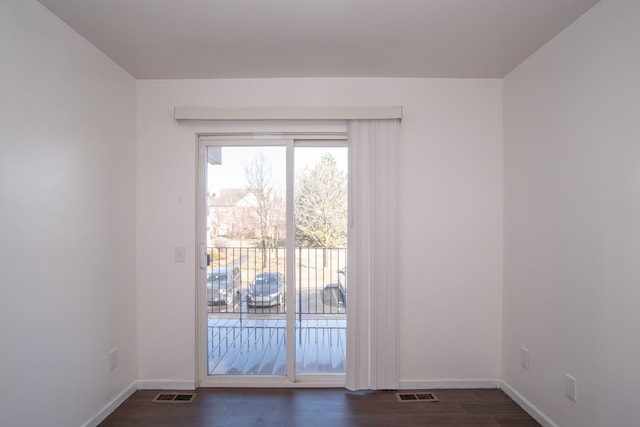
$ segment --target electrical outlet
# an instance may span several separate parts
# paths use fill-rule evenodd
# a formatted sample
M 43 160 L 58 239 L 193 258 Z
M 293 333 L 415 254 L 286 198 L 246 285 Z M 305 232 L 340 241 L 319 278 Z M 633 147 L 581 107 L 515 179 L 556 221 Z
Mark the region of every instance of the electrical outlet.
M 118 367 L 118 350 L 119 349 L 115 348 L 109 351 L 110 369 L 112 371 Z
M 574 402 L 577 402 L 577 387 L 576 378 L 575 378 L 568 374 L 565 374 L 565 396 Z
M 521 366 L 525 369 L 529 369 L 529 351 L 526 347 L 521 347 Z

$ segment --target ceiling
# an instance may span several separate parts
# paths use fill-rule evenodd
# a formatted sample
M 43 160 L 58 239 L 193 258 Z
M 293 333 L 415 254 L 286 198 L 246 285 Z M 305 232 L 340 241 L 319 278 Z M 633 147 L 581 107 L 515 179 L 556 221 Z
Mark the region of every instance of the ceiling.
M 136 78 L 141 79 L 289 77 L 398 77 L 501 78 L 594 5 L 599 0 L 39 0 L 45 6 Z

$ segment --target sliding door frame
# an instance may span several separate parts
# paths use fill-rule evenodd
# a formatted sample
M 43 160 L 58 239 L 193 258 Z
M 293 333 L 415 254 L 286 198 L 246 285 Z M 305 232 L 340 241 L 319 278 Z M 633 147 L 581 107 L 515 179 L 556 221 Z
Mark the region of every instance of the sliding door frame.
M 215 133 L 197 134 L 196 139 L 197 148 L 196 153 L 197 186 L 196 203 L 196 251 L 200 254 L 199 261 L 195 267 L 196 287 L 196 377 L 198 386 L 211 387 L 345 387 L 345 374 L 303 374 L 299 375 L 295 373 L 296 350 L 295 323 L 296 310 L 295 285 L 290 285 L 296 281 L 289 281 L 286 290 L 286 344 L 287 359 L 285 376 L 271 375 L 208 375 L 207 320 L 206 282 L 206 250 L 205 232 L 206 228 L 207 206 L 205 202 L 206 187 L 207 147 L 212 146 L 286 146 L 286 199 L 287 233 L 286 248 L 287 256 L 286 275 L 295 279 L 295 241 L 294 202 L 294 150 L 296 146 L 311 147 L 347 146 L 347 132 L 304 132 L 300 133 Z M 351 334 L 347 333 L 347 343 Z

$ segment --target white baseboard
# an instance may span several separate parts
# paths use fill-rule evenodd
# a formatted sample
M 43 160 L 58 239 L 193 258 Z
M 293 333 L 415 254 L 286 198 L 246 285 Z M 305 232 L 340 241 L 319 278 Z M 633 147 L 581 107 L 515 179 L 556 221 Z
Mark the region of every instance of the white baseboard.
M 108 403 L 93 417 L 82 426 L 85 427 L 95 427 L 99 425 L 109 415 L 128 398 L 138 389 L 137 385 L 137 381 L 135 381 Z
M 483 389 L 495 389 L 500 388 L 500 380 L 486 379 L 481 380 L 400 380 L 398 384 L 398 389 L 403 390 L 408 390 L 413 389 L 417 390 L 428 389 L 470 389 L 474 388 Z
M 139 389 L 144 390 L 142 389 L 177 390 L 195 390 L 196 386 L 195 381 L 183 380 L 176 380 L 165 379 L 161 380 L 138 380 L 137 384 Z
M 511 387 L 510 385 L 503 381 L 500 381 L 500 388 L 525 411 L 539 423 L 544 427 L 558 427 L 558 425 L 556 424 L 534 405 L 525 398 Z

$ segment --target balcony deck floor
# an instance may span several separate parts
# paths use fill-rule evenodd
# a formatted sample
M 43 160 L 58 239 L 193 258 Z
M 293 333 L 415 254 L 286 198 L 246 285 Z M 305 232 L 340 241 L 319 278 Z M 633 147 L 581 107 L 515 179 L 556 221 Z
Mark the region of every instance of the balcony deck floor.
M 236 317 L 208 318 L 208 375 L 286 375 L 286 322 L 284 318 L 256 318 L 240 319 Z M 296 374 L 345 374 L 346 340 L 346 321 L 342 315 L 322 318 L 296 320 Z

